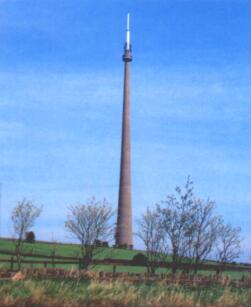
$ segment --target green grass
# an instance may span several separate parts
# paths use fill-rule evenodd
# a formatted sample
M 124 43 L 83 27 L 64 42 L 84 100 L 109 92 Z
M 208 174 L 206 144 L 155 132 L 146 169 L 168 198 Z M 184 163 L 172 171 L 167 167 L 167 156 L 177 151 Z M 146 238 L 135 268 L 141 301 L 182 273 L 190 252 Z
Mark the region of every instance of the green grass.
M 24 250 L 27 254 L 31 252 L 34 253 L 41 254 L 50 256 L 53 250 L 55 250 L 56 255 L 59 256 L 80 257 L 81 253 L 80 245 L 76 244 L 52 244 L 40 242 L 33 243 L 35 244 L 29 243 L 24 243 Z M 100 253 L 98 253 L 97 258 L 98 259 L 110 258 L 117 259 L 131 260 L 135 254 L 136 254 L 140 251 L 134 250 L 121 249 L 113 248 L 102 248 Z M 14 244 L 11 240 L 0 239 L 0 249 L 2 249 L 14 252 L 15 248 Z M 0 254 L 0 256 L 5 257 Z
M 52 244 L 41 242 L 37 242 L 33 244 L 29 243 L 24 243 L 24 251 L 27 253 L 41 254 L 45 255 L 50 256 L 54 249 L 57 256 L 79 257 L 81 253 L 80 245 L 76 244 Z M 132 250 L 112 248 L 102 248 L 95 258 L 100 259 L 109 258 L 116 259 L 131 260 L 134 256 L 136 254 L 143 251 L 136 250 Z M 119 272 L 140 273 L 146 272 L 146 268 L 142 267 L 131 266 L 117 266 L 115 271 Z M 15 248 L 14 244 L 12 241 L 4 239 L 0 239 L 0 250 L 2 249 L 14 252 Z M 222 274 L 235 278 L 240 278 L 244 275 L 246 276 L 250 276 L 250 273 L 242 272 L 235 272 L 227 271 Z M 113 267 L 109 265 L 103 266 L 95 266 L 95 270 L 102 270 L 108 272 L 112 272 Z M 77 268 L 79 267 L 76 265 L 68 264 L 64 265 L 62 264 L 60 265 L 55 265 L 56 268 L 62 268 L 66 269 Z M 201 274 L 210 275 L 214 273 L 211 271 L 200 271 Z M 0 254 L 0 259 L 10 259 L 10 256 L 6 255 Z M 0 268 L 9 268 L 11 265 L 0 263 Z M 156 272 L 165 273 L 170 271 L 166 269 L 158 269 Z M 25 260 L 44 260 L 39 258 L 26 257 Z M 30 264 L 22 264 L 23 268 L 27 267 L 29 268 L 33 266 Z M 43 267 L 43 264 L 37 264 L 32 267 Z M 52 267 L 50 264 L 48 267 Z M 17 266 L 13 267 L 17 269 Z
M 41 254 L 50 256 L 54 249 L 57 256 L 79 257 L 81 253 L 80 245 L 76 244 L 52 244 L 40 242 L 32 243 L 24 243 L 24 251 L 27 253 Z M 132 260 L 135 255 L 140 252 L 142 253 L 142 251 L 136 250 L 132 250 L 113 248 L 101 248 L 100 252 L 97 254 L 96 258 L 99 259 L 110 258 L 115 259 Z M 143 273 L 147 271 L 145 267 L 127 266 L 116 266 L 116 272 Z M 14 243 L 8 240 L 0 239 L 0 249 L 2 249 L 14 252 L 15 248 Z M 113 272 L 113 266 L 109 265 L 98 265 L 100 266 L 95 266 L 94 270 L 101 270 L 107 272 Z M 62 268 L 66 269 L 77 268 L 79 267 L 77 265 L 67 264 L 65 265 L 61 264 L 59 265 L 55 265 L 56 268 Z M 25 257 L 26 260 L 44 260 L 41 258 Z M 22 264 L 22 268 L 29 268 L 33 266 L 29 264 Z M 11 258 L 7 255 L 0 254 L 0 259 L 7 258 Z M 11 265 L 7 264 L 1 264 L 0 262 L 0 267 L 7 268 Z M 158 272 L 168 272 L 168 269 L 159 269 Z M 32 267 L 43 267 L 43 264 L 37 264 Z M 14 269 L 17 269 L 17 266 L 14 266 Z M 48 267 L 52 267 L 49 264 Z
M 40 242 L 34 243 L 24 243 L 24 252 L 28 253 L 41 254 L 45 255 L 50 256 L 55 249 L 56 256 L 81 257 L 81 252 L 80 245 L 76 244 L 52 244 Z M 100 252 L 98 252 L 95 258 L 98 259 L 110 258 L 115 259 L 131 260 L 140 251 L 136 250 L 132 250 L 113 248 L 100 248 Z M 146 269 L 141 267 L 127 267 L 117 266 L 117 272 L 133 272 L 137 273 L 146 272 Z M 13 242 L 9 240 L 0 239 L 0 249 L 9 251 L 14 252 L 15 246 Z M 96 266 L 94 270 L 101 270 L 109 272 L 113 271 L 113 267 L 109 265 L 104 266 Z M 77 268 L 79 267 L 77 265 L 67 264 L 65 265 L 61 264 L 59 265 L 55 265 L 56 269 L 58 267 L 66 269 Z M 25 257 L 26 260 L 44 260 L 41 258 Z M 10 259 L 10 256 L 6 255 L 0 254 L 0 259 Z M 8 264 L 1 264 L 0 262 L 0 267 L 4 268 L 8 268 L 11 266 Z M 33 266 L 29 264 L 22 264 L 23 268 L 27 267 L 29 268 Z M 43 267 L 43 264 L 37 264 L 32 267 Z M 14 269 L 18 268 L 14 265 Z M 47 267 L 51 267 L 50 265 Z
M 197 306 L 197 307 L 208 306 L 222 307 L 229 306 L 240 306 L 247 307 L 251 306 L 251 289 L 235 288 L 225 288 L 221 286 L 209 287 L 202 287 L 167 285 L 159 283 L 151 284 L 132 284 L 125 282 L 81 282 L 49 280 L 34 280 L 33 279 L 16 282 L 6 281 L 0 281 L 0 306 L 28 306 L 32 305 L 37 306 L 95 306 L 163 306 L 169 307 L 184 306 L 188 307 Z

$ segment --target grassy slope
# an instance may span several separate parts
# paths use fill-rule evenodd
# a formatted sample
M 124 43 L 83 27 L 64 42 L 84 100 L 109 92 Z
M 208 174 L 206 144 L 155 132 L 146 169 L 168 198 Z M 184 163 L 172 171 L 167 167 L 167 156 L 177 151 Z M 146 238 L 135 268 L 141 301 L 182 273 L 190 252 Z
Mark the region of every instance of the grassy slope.
M 80 245 L 76 244 L 50 244 L 41 242 L 37 242 L 33 244 L 25 243 L 24 245 L 24 249 L 26 253 L 32 252 L 33 253 L 41 254 L 50 256 L 53 250 L 55 249 L 56 255 L 60 256 L 64 256 L 79 257 L 81 252 Z M 140 251 L 135 250 L 131 250 L 111 248 L 102 248 L 101 252 L 96 257 L 100 259 L 106 258 L 121 259 L 128 259 L 128 260 L 132 259 L 134 255 Z M 9 240 L 0 239 L 0 249 L 2 249 L 10 251 L 14 251 L 15 247 L 13 242 Z
M 55 248 L 56 255 L 65 256 L 80 257 L 80 245 L 76 244 L 52 244 L 40 242 L 35 242 L 37 243 L 31 244 L 25 243 L 25 252 L 31 252 L 50 256 L 54 248 Z M 120 259 L 131 260 L 134 255 L 143 251 L 135 250 L 131 250 L 111 248 L 102 248 L 102 250 L 97 256 L 97 258 L 102 259 L 107 258 Z M 132 272 L 137 273 L 146 272 L 146 268 L 142 267 L 117 266 L 117 272 Z M 14 245 L 12 241 L 3 239 L 0 239 L 0 250 L 2 249 L 12 251 L 14 251 Z M 225 274 L 238 278 L 244 275 L 250 275 L 249 273 L 228 272 Z M 112 266 L 97 266 L 96 269 L 106 271 L 112 271 Z M 78 268 L 73 265 L 58 265 L 58 266 L 66 269 L 73 268 Z M 0 254 L 0 259 L 6 258 L 10 258 L 9 256 Z M 0 263 L 0 267 L 9 267 L 9 265 Z M 167 270 L 163 269 L 159 269 L 159 272 L 166 272 Z M 213 274 L 213 272 L 203 272 L 203 274 Z M 23 264 L 23 267 L 31 267 L 27 264 Z M 34 258 L 35 260 L 39 260 L 38 258 Z M 31 257 L 26 259 L 32 259 Z
M 33 244 L 24 243 L 24 249 L 26 253 L 32 252 L 33 253 L 41 254 L 50 256 L 54 248 L 57 256 L 64 256 L 79 257 L 81 252 L 79 244 L 50 244 L 41 242 L 37 242 Z M 102 248 L 100 253 L 97 254 L 96 258 L 101 259 L 107 258 L 120 259 L 131 260 L 135 254 L 141 252 L 137 250 L 131 250 L 111 248 Z M 143 267 L 131 267 L 117 266 L 117 272 L 136 272 L 134 273 L 146 272 L 146 269 Z M 14 244 L 11 240 L 0 239 L 0 249 L 2 249 L 10 251 L 14 251 Z M 112 271 L 112 266 L 97 266 L 95 269 L 106 271 Z M 67 269 L 72 268 L 77 268 L 73 265 L 57 265 L 60 267 Z M 0 258 L 8 259 L 11 258 L 7 255 L 0 254 Z M 9 264 L 0 264 L 0 267 L 9 267 Z M 23 264 L 23 267 L 31 267 L 27 264 Z M 34 260 L 39 260 L 38 258 L 34 258 Z M 31 257 L 26 259 L 32 259 Z

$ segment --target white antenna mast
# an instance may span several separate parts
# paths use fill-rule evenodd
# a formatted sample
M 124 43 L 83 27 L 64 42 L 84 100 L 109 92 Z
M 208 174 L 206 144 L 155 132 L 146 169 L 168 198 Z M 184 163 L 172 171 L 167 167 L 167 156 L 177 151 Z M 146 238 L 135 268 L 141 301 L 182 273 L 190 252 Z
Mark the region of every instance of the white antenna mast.
M 128 12 L 127 17 L 127 21 L 126 36 L 126 50 L 130 50 L 130 15 Z

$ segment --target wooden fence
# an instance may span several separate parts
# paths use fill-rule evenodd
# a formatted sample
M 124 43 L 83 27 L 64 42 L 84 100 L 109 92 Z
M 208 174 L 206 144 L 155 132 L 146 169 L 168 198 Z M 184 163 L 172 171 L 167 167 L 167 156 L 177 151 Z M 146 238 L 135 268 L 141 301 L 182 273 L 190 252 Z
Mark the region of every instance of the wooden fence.
M 188 263 L 174 264 L 170 262 L 161 262 L 157 263 L 149 263 L 158 268 L 170 269 L 170 270 L 174 269 L 185 271 L 192 271 L 196 270 L 201 271 L 212 271 L 218 273 L 222 271 L 243 272 L 247 272 L 251 273 L 251 266 L 238 265 L 230 264 L 226 264 L 222 265 L 215 262 L 215 264 L 204 263 L 200 264 L 192 264 Z M 22 253 L 22 264 L 41 265 L 44 267 L 49 267 L 47 266 L 55 267 L 55 265 L 75 265 L 81 268 L 82 260 L 80 257 L 61 256 L 53 254 L 51 255 L 27 253 Z M 116 267 L 119 266 L 146 267 L 146 265 L 133 260 L 115 259 L 108 258 L 104 259 L 94 259 L 91 264 L 94 265 L 108 265 L 113 267 L 113 272 L 116 272 Z M 0 263 L 9 263 L 9 268 L 13 271 L 14 266 L 17 262 L 14 252 L 6 250 L 0 250 L 0 254 L 5 255 L 11 256 L 10 258 L 0 259 Z M 41 258 L 37 260 L 26 258 Z

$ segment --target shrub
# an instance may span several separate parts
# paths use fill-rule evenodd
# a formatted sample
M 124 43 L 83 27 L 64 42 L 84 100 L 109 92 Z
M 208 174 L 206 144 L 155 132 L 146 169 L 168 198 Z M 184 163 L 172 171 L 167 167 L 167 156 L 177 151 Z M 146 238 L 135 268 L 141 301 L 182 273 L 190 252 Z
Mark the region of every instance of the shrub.
M 147 265 L 147 258 L 144 254 L 140 253 L 136 254 L 133 258 L 133 262 L 136 264 L 141 265 Z
M 26 242 L 30 243 L 34 243 L 35 241 L 35 233 L 32 231 L 27 232 L 25 234 L 25 238 Z
M 104 241 L 96 239 L 94 242 L 94 245 L 98 247 L 109 247 L 109 245 L 107 241 Z

